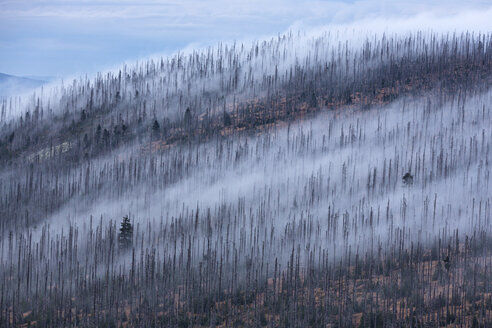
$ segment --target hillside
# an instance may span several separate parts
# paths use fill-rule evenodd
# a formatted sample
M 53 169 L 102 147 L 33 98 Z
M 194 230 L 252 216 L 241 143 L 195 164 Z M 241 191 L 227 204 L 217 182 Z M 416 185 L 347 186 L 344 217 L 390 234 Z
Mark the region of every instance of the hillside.
M 290 327 L 330 327 L 467 326 L 486 327 L 492 324 L 491 243 L 491 202 L 490 171 L 492 132 L 492 34 L 438 34 L 427 32 L 387 35 L 332 31 L 313 36 L 291 33 L 271 40 L 249 44 L 229 44 L 140 63 L 88 79 L 75 80 L 31 96 L 2 102 L 0 116 L 0 231 L 1 326 L 43 326 Z M 129 218 L 134 230 L 119 229 L 123 216 Z

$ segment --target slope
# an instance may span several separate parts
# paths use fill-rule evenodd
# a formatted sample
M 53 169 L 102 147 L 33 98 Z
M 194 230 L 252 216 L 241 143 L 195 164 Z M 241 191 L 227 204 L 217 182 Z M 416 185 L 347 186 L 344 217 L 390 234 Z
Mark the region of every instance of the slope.
M 0 200 L 2 301 L 0 321 L 13 325 L 36 323 L 41 325 L 220 326 L 247 326 L 269 324 L 273 326 L 369 325 L 379 319 L 387 327 L 457 320 L 468 325 L 476 316 L 484 326 L 492 320 L 489 302 L 490 224 L 491 96 L 490 88 L 492 49 L 490 35 L 414 35 L 371 38 L 362 43 L 350 38 L 344 47 L 326 35 L 313 40 L 290 35 L 246 48 L 235 45 L 143 64 L 61 87 L 49 95 L 34 95 L 15 108 L 4 101 L 2 110 Z M 134 226 L 131 249 L 119 247 L 117 223 L 127 214 Z M 405 172 L 413 175 L 413 185 L 401 182 Z M 298 45 L 311 45 L 297 56 Z

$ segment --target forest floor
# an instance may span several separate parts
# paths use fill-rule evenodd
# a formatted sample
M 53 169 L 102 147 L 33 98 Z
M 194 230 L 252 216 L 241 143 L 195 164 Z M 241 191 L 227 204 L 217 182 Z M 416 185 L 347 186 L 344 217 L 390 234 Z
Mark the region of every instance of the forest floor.
M 220 299 L 208 304 L 209 310 L 205 315 L 202 310 L 195 314 L 192 309 L 197 303 L 200 308 L 202 300 L 196 300 L 194 305 L 188 304 L 179 287 L 175 295 L 169 295 L 175 306 L 160 304 L 156 306 L 153 315 L 157 323 L 164 324 L 170 320 L 172 314 L 182 318 L 178 323 L 178 327 L 209 327 L 212 320 L 216 327 L 240 327 L 261 326 L 280 327 L 288 325 L 287 320 L 292 319 L 304 321 L 311 327 L 319 327 L 318 318 L 307 318 L 309 313 L 316 313 L 320 316 L 327 316 L 328 322 L 334 322 L 325 327 L 339 327 L 338 322 L 345 322 L 350 317 L 354 327 L 386 327 L 389 322 L 397 325 L 456 327 L 486 327 L 486 323 L 492 319 L 492 293 L 488 292 L 487 279 L 492 261 L 492 256 L 470 256 L 463 252 L 446 260 L 436 260 L 429 250 L 423 253 L 420 260 L 404 260 L 402 265 L 382 261 L 373 265 L 353 265 L 344 268 L 345 272 L 336 272 L 336 277 L 317 282 L 309 279 L 303 274 L 299 274 L 295 285 L 300 287 L 288 286 L 284 279 L 269 278 L 264 286 L 249 292 L 224 290 Z M 116 322 L 116 327 L 127 327 L 136 325 L 125 318 L 138 318 L 138 309 L 142 300 L 136 299 L 131 306 L 125 300 L 119 308 L 124 310 L 116 315 L 121 319 Z M 30 321 L 31 310 L 23 314 L 24 323 L 19 327 L 37 327 L 36 321 Z M 82 309 L 72 308 L 72 315 L 78 317 L 80 321 L 90 320 Z M 278 275 L 286 278 L 287 271 Z M 104 317 L 106 310 L 99 314 Z

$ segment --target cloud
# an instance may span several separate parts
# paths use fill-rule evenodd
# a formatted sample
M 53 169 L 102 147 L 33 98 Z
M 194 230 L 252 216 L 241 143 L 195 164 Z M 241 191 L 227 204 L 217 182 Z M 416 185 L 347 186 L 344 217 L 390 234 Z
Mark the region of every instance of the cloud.
M 465 3 L 451 0 L 445 1 L 440 0 L 428 1 L 383 1 L 369 0 L 353 1 L 289 0 L 274 0 L 268 1 L 252 0 L 248 1 L 228 0 L 217 0 L 205 1 L 195 0 L 173 1 L 100 1 L 96 2 L 92 1 L 73 0 L 65 1 L 24 1 L 5 1 L 0 4 L 0 16 L 69 18 L 92 19 L 114 18 L 127 19 L 140 19 L 156 17 L 191 18 L 248 18 L 261 17 L 266 18 L 279 17 L 304 19 L 323 18 L 330 17 L 339 22 L 375 15 L 411 15 L 425 11 L 432 11 L 442 13 L 456 13 L 467 8 L 482 8 L 491 5 L 484 1 L 469 1 Z
M 191 18 L 228 18 L 264 16 L 280 16 L 297 12 L 302 7 L 293 2 L 284 2 L 276 0 L 267 2 L 255 0 L 246 2 L 242 1 L 227 1 L 223 0 L 203 1 L 192 0 L 179 2 L 165 1 L 155 1 L 139 3 L 127 1 L 122 3 L 116 3 L 109 1 L 98 2 L 97 4 L 72 1 L 47 5 L 36 5 L 36 2 L 21 2 L 9 5 L 0 6 L 0 14 L 4 16 L 35 17 L 79 18 L 84 19 L 114 18 L 127 19 L 139 19 L 156 17 Z
M 323 26 L 321 20 L 299 20 L 290 27 L 291 30 L 317 30 L 322 31 L 329 28 L 344 29 L 351 29 L 375 32 L 403 33 L 411 31 L 426 31 L 430 30 L 436 32 L 458 32 L 465 31 L 486 33 L 490 32 L 490 17 L 492 17 L 492 7 L 481 10 L 470 9 L 450 14 L 434 11 L 427 11 L 410 15 L 401 16 L 395 13 L 386 16 L 376 15 L 367 15 L 363 18 L 355 19 L 358 14 L 350 10 L 348 14 L 343 10 L 339 11 L 330 23 Z M 353 19 L 348 19 L 346 15 L 353 15 Z

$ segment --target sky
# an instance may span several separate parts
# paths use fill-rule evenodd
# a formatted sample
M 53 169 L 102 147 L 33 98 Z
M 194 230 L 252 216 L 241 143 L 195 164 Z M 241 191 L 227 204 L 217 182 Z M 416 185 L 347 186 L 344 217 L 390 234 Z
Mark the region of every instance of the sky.
M 481 29 L 492 29 L 482 26 L 492 20 L 492 1 L 476 0 L 467 1 L 447 0 L 382 1 L 370 0 L 352 1 L 292 0 L 97 0 L 0 0 L 0 72 L 19 76 L 50 77 L 67 77 L 91 74 L 118 66 L 125 62 L 132 62 L 154 56 L 166 56 L 184 48 L 210 46 L 219 42 L 246 41 L 274 36 L 290 30 L 304 30 L 329 25 L 339 26 L 361 21 L 380 22 L 391 28 L 403 20 L 408 20 L 415 25 L 464 14 L 468 20 L 454 18 L 448 25 L 458 21 L 473 28 L 473 24 L 481 24 Z M 474 19 L 474 15 L 480 15 L 479 19 Z

